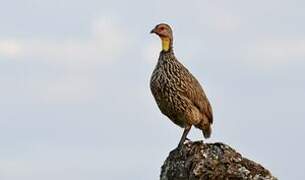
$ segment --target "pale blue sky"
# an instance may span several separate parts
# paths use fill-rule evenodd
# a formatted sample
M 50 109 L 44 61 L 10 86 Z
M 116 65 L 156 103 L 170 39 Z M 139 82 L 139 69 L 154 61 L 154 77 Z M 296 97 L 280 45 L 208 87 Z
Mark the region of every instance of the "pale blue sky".
M 285 1 L 281 0 L 233 1 L 148 1 L 132 0 L 128 1 L 78 0 L 13 0 L 2 2 L 0 8 L 0 158 L 0 180 L 56 180 L 138 179 L 153 180 L 158 179 L 161 166 L 169 151 L 176 147 L 181 135 L 182 131 L 160 113 L 151 95 L 149 88 L 149 78 L 157 60 L 160 49 L 159 38 L 148 33 L 157 23 L 166 22 L 173 26 L 175 40 L 174 45 L 176 55 L 202 83 L 212 104 L 215 118 L 212 137 L 208 142 L 220 141 L 229 144 L 247 157 L 262 164 L 273 172 L 280 179 L 305 179 L 305 172 L 303 166 L 305 148 L 304 144 L 305 60 L 305 2 L 300 0 Z M 202 133 L 193 128 L 189 137 L 194 140 L 202 139 Z

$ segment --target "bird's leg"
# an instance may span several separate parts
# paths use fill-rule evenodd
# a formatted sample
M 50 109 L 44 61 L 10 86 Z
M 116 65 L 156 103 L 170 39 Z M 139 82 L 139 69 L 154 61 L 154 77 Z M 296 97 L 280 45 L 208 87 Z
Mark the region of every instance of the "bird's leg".
M 191 128 L 191 125 L 187 125 L 184 130 L 183 134 L 178 145 L 178 148 L 182 147 L 183 144 L 186 139 L 187 136 Z

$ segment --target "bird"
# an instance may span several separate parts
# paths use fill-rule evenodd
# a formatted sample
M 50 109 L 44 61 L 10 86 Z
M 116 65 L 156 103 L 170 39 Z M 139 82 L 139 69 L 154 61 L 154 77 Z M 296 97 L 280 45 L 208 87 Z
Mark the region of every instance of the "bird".
M 175 56 L 173 48 L 173 32 L 171 26 L 165 23 L 160 23 L 153 28 L 150 33 L 158 35 L 161 39 L 162 47 L 157 63 L 152 73 L 150 80 L 150 88 L 153 96 L 161 112 L 171 120 L 175 124 L 185 129 L 184 130 L 178 145 L 178 149 L 182 147 L 192 126 L 194 126 L 202 131 L 204 138 L 209 138 L 211 135 L 213 119 L 213 114 L 211 105 L 202 87 L 196 78 L 191 73 Z

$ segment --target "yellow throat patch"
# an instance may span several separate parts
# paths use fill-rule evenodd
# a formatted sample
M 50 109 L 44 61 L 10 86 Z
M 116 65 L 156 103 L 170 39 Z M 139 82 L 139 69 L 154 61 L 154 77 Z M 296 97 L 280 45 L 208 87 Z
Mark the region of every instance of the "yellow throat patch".
M 169 50 L 170 46 L 170 38 L 166 37 L 161 37 L 162 45 L 162 50 L 167 51 Z

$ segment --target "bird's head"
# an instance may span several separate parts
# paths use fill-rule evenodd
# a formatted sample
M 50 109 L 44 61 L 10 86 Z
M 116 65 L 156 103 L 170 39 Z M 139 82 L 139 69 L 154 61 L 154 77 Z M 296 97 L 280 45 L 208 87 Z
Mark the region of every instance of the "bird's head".
M 158 35 L 161 39 L 162 43 L 162 48 L 164 51 L 168 51 L 171 47 L 172 48 L 173 39 L 173 35 L 171 27 L 167 24 L 163 23 L 156 25 L 154 29 L 152 29 L 150 33 L 154 33 Z

